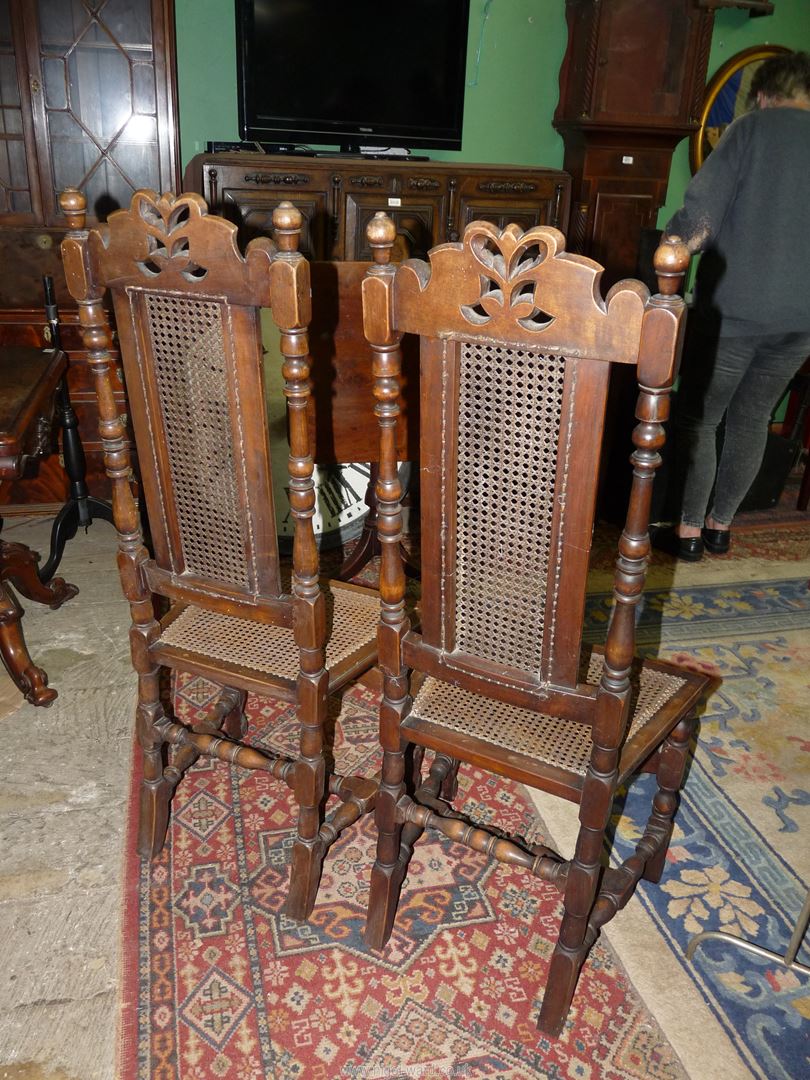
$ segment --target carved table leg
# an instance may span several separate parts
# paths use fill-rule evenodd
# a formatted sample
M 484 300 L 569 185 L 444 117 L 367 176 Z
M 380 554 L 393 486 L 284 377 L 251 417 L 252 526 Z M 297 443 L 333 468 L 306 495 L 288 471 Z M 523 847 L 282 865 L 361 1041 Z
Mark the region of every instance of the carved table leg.
M 373 558 L 381 553 L 377 533 L 377 510 L 376 485 L 379 472 L 379 463 L 370 463 L 370 477 L 364 501 L 368 508 L 363 524 L 363 529 L 359 540 L 351 554 L 344 562 L 337 575 L 340 580 L 349 581 Z
M 21 622 L 22 611 L 0 579 L 0 656 L 10 676 L 28 701 L 37 706 L 49 706 L 57 696 L 57 692 L 47 686 L 47 673 L 34 665 L 27 650 L 22 631 Z
M 78 589 L 61 578 L 55 578 L 47 584 L 41 582 L 37 573 L 39 555 L 24 545 L 0 540 L 0 657 L 13 680 L 29 702 L 39 706 L 49 706 L 57 696 L 56 691 L 48 687 L 47 674 L 32 662 L 23 637 L 21 622 L 23 611 L 4 583 L 9 580 L 24 596 L 55 609 L 78 593 Z
M 61 578 L 54 578 L 49 582 L 45 583 L 40 580 L 36 569 L 40 556 L 25 545 L 0 541 L 0 581 L 10 581 L 26 597 L 55 609 L 77 594 L 79 590 L 76 586 L 67 583 Z

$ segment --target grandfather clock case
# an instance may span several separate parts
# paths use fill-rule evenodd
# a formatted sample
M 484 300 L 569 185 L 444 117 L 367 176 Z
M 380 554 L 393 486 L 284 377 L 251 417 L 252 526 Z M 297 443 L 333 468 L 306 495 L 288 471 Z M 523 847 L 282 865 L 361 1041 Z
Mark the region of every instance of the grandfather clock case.
M 564 169 L 573 177 L 572 206 L 569 231 L 569 249 L 591 256 L 606 266 L 605 286 L 627 276 L 638 276 L 645 269 L 638 264 L 643 229 L 655 229 L 659 210 L 665 201 L 672 154 L 676 144 L 696 130 L 705 86 L 714 15 L 704 0 L 567 0 L 568 45 L 560 73 L 560 100 L 553 120 L 565 143 Z

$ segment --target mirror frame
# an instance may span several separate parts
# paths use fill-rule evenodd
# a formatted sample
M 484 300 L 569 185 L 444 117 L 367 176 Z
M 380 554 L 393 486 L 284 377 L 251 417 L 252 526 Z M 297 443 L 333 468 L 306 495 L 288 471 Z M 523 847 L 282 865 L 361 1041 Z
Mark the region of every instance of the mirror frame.
M 715 73 L 707 84 L 701 109 L 698 129 L 690 136 L 689 149 L 690 170 L 694 174 L 704 162 L 706 156 L 705 145 L 705 134 L 710 113 L 719 95 L 729 80 L 740 70 L 750 64 L 760 62 L 778 55 L 790 52 L 789 48 L 778 45 L 764 44 L 747 48 L 730 57 Z

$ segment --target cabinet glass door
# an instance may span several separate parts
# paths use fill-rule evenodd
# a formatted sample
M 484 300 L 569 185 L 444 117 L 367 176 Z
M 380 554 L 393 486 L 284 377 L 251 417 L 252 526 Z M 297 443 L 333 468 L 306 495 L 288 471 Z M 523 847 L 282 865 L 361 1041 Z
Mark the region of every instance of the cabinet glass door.
M 29 150 L 34 140 L 28 104 L 28 89 L 25 67 L 18 62 L 17 47 L 22 43 L 22 27 L 16 11 L 7 0 L 1 0 L 0 5 L 0 214 L 8 223 L 25 224 L 38 220 L 39 202 L 36 179 L 29 167 Z
M 128 206 L 133 192 L 140 187 L 159 188 L 156 94 L 150 3 L 144 0 L 39 0 L 40 60 L 42 67 L 42 102 L 40 111 L 51 153 L 50 198 L 67 187 L 78 187 L 86 193 L 91 214 L 103 221 L 113 209 Z
M 170 87 L 166 75 L 166 38 L 171 5 L 164 0 L 37 0 L 32 9 L 25 5 L 25 44 L 30 77 L 32 113 L 37 142 L 45 221 L 59 224 L 58 193 L 71 186 L 87 193 L 89 220 L 105 220 L 114 209 L 128 206 L 133 192 L 139 188 L 166 189 L 175 187 L 173 131 L 169 106 Z

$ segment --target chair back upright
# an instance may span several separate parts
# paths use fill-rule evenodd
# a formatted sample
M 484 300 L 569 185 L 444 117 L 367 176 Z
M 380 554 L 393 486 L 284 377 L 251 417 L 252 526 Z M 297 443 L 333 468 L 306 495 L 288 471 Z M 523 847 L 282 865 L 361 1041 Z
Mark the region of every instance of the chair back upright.
M 580 662 L 585 596 L 610 369 L 614 363 L 637 366 L 640 384 L 633 456 L 634 480 L 616 574 L 616 609 L 607 646 L 606 671 L 626 671 L 634 647 L 633 607 L 642 591 L 648 553 L 647 515 L 682 334 L 684 307 L 680 297 L 667 295 L 666 271 L 657 297 L 638 281 L 617 282 L 603 298 L 598 287 L 602 268 L 588 258 L 565 252 L 563 234 L 544 225 L 525 231 L 478 221 L 468 225 L 462 241 L 433 248 L 429 263 L 411 259 L 396 269 L 387 262 L 391 229 L 382 214 L 369 227 L 376 263 L 363 284 L 366 333 L 375 348 L 377 414 L 381 427 L 380 538 L 383 543 L 383 624 L 401 628 L 403 580 L 397 545 L 400 522 L 393 440 L 401 337 L 409 333 L 420 337 L 420 467 L 422 596 L 420 634 L 406 633 L 402 656 L 405 666 L 481 693 L 532 708 L 591 722 L 596 688 L 585 684 Z
M 293 600 L 281 585 L 264 385 L 260 308 L 270 307 L 281 332 L 290 423 L 291 508 L 296 522 L 298 563 L 305 577 L 317 575 L 317 554 L 311 527 L 312 465 L 306 422 L 308 391 L 307 338 L 310 288 L 307 263 L 296 247 L 301 215 L 286 203 L 275 212 L 276 244 L 263 237 L 251 242 L 243 256 L 237 248 L 235 225 L 209 213 L 202 197 L 138 191 L 128 209 L 113 213 L 107 225 L 85 232 L 75 193 L 64 193 L 61 200 L 73 226 L 64 244 L 64 261 L 71 291 L 79 300 L 85 334 L 99 323 L 98 301 L 104 288 L 111 293 L 154 558 L 143 565 L 152 592 L 246 618 L 291 624 Z M 113 479 L 120 510 L 127 494 Z

